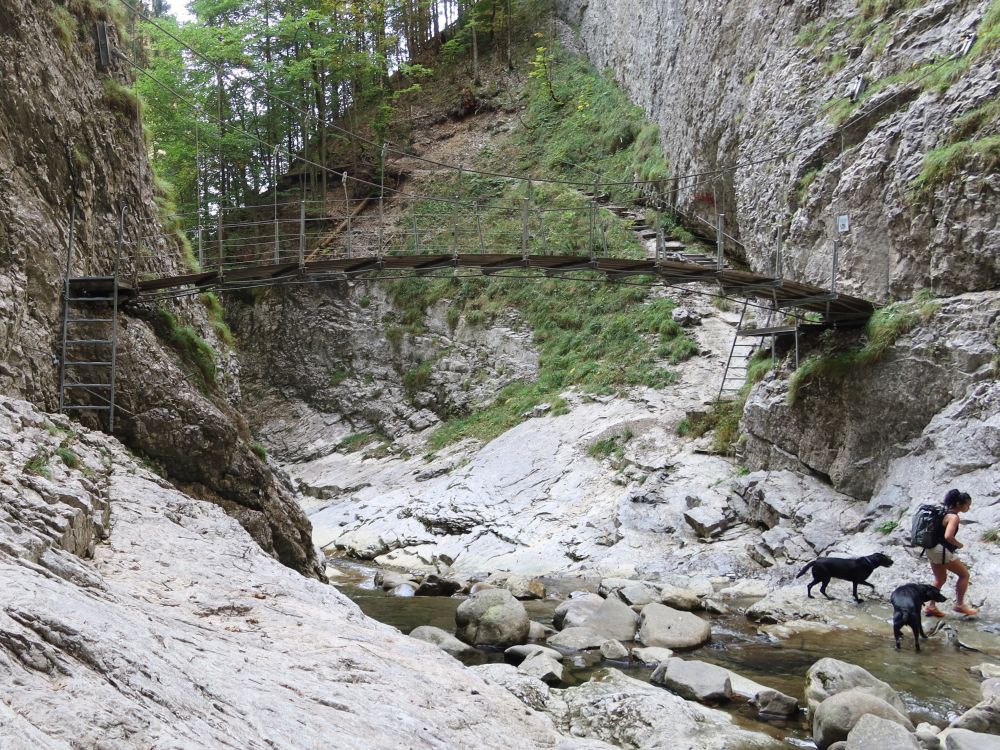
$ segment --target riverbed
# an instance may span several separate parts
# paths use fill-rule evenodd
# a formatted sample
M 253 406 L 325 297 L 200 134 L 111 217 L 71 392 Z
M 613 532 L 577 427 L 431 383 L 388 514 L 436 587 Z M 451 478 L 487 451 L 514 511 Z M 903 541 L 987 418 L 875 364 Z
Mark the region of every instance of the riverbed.
M 821 658 L 832 657 L 861 666 L 898 691 L 915 724 L 924 721 L 943 727 L 980 700 L 980 681 L 969 670 L 1000 655 L 1000 624 L 984 618 L 976 622 L 974 634 L 966 623 L 962 638 L 986 653 L 958 649 L 941 635 L 923 641 L 921 653 L 916 653 L 907 630 L 902 651 L 894 648 L 891 629 L 891 607 L 882 604 L 866 607 L 865 629 L 841 628 L 825 633 L 803 633 L 779 640 L 758 632 L 758 626 L 743 615 L 741 610 L 755 600 L 731 600 L 732 613 L 723 615 L 698 614 L 711 622 L 713 639 L 702 647 L 677 653 L 683 658 L 692 658 L 716 664 L 802 701 L 808 668 Z M 407 633 L 419 625 L 432 625 L 454 633 L 454 613 L 465 597 L 394 597 L 373 584 L 376 568 L 350 561 L 330 559 L 330 563 L 343 574 L 334 583 L 370 617 Z M 559 687 L 572 687 L 600 675 L 602 670 L 610 666 L 636 679 L 648 682 L 653 669 L 633 661 L 605 661 L 597 651 L 571 653 L 564 660 L 564 678 Z M 782 738 L 791 747 L 813 747 L 808 720 L 761 723 L 747 704 L 734 703 L 724 707 L 740 725 Z M 522 601 L 531 619 L 550 626 L 554 610 L 571 590 L 596 590 L 599 580 L 546 579 L 547 599 Z M 503 650 L 480 649 L 474 654 L 461 660 L 468 665 L 503 661 Z M 882 619 L 885 632 L 872 632 L 879 627 Z

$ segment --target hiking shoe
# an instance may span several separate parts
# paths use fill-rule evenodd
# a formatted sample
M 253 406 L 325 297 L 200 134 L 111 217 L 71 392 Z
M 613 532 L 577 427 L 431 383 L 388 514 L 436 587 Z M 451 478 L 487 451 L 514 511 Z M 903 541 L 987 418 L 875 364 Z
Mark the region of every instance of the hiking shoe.
M 967 616 L 974 616 L 978 614 L 978 610 L 964 605 L 958 605 L 953 608 L 955 612 Z
M 940 610 L 936 608 L 928 608 L 930 607 L 924 609 L 924 615 L 931 617 L 936 617 L 940 618 L 945 617 L 945 613 Z M 956 612 L 958 609 L 956 606 Z

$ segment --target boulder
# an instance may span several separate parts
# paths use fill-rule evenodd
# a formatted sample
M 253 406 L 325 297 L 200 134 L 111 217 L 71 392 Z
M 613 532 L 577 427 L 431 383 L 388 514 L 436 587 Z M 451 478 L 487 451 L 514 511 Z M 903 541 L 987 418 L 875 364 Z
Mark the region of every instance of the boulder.
M 978 733 L 966 729 L 956 728 L 950 728 L 941 733 L 944 738 L 944 750 L 1000 750 L 1000 737 L 995 735 Z
M 573 651 L 599 649 L 604 642 L 608 640 L 606 636 L 586 627 L 571 627 L 564 629 L 557 634 L 548 639 L 547 643 L 558 648 Z
M 898 711 L 905 713 L 906 708 L 898 694 L 891 686 L 873 676 L 866 670 L 858 666 L 832 658 L 823 658 L 813 664 L 807 672 L 805 695 L 810 714 L 814 714 L 818 706 L 828 698 L 846 690 L 858 689 L 875 696 L 888 703 Z
M 1000 677 L 1000 664 L 986 662 L 970 668 L 971 672 L 983 679 L 995 678 Z
M 758 632 L 765 634 L 774 639 L 787 639 L 807 633 L 820 634 L 831 632 L 835 630 L 834 626 L 824 623 L 808 620 L 792 620 L 784 623 L 764 625 L 758 628 Z
M 728 528 L 729 520 L 722 509 L 709 506 L 700 506 L 684 512 L 683 517 L 688 524 L 699 537 L 709 538 L 717 536 Z
M 448 653 L 457 656 L 475 653 L 475 649 L 459 640 L 453 635 L 442 629 L 431 626 L 419 626 L 410 632 L 410 637 L 432 643 Z
M 773 689 L 766 689 L 758 692 L 752 701 L 757 708 L 759 718 L 765 719 L 776 718 L 781 719 L 788 719 L 798 715 L 800 708 L 798 700 Z
M 543 583 L 540 579 L 515 575 L 508 578 L 504 583 L 504 587 L 511 592 L 514 597 L 520 600 L 540 599 L 544 599 L 546 591 Z
M 561 659 L 555 659 L 544 653 L 539 652 L 525 659 L 517 668 L 520 673 L 537 678 L 548 684 L 557 684 L 562 680 L 563 670 Z
M 671 317 L 674 322 L 683 327 L 689 327 L 701 324 L 701 318 L 698 313 L 685 306 L 678 306 L 671 311 Z
M 694 660 L 685 660 L 673 657 L 660 664 L 654 671 L 650 678 L 651 682 L 662 685 L 679 695 L 685 698 L 702 702 L 721 702 L 728 701 L 732 695 L 729 673 L 726 669 L 705 662 Z
M 615 597 L 609 597 L 584 621 L 583 626 L 603 635 L 608 639 L 630 641 L 634 639 L 639 616 L 626 603 Z
M 589 592 L 573 592 L 568 599 L 557 606 L 553 614 L 553 625 L 558 629 L 581 626 L 605 601 L 603 597 Z
M 906 716 L 884 700 L 861 689 L 850 689 L 831 696 L 820 703 L 813 716 L 813 738 L 819 750 L 825 750 L 833 743 L 842 740 L 846 740 L 850 732 L 862 716 L 869 714 L 898 723 L 911 733 L 915 728 Z
M 413 584 L 407 583 L 403 583 L 396 586 L 391 590 L 390 594 L 395 597 L 414 597 L 416 590 Z
M 882 749 L 901 750 L 922 750 L 916 736 L 896 722 L 879 717 L 873 714 L 862 715 L 847 736 L 846 750 L 869 750 Z
M 729 606 L 713 598 L 700 599 L 702 609 L 710 614 L 723 615 L 731 614 L 732 610 Z
M 915 736 L 922 750 L 940 750 L 941 746 L 941 742 L 938 736 L 940 731 L 939 728 L 928 723 L 920 723 L 916 728 Z
M 635 606 L 642 606 L 659 600 L 658 591 L 656 587 L 646 583 L 639 582 L 628 585 L 615 591 L 615 595 L 628 605 Z
M 676 610 L 661 604 L 653 603 L 643 608 L 639 620 L 639 628 L 636 640 L 646 646 L 659 646 L 669 648 L 694 648 L 707 642 L 711 636 L 711 630 L 708 622 L 693 614 Z
M 988 700 L 996 696 L 1000 696 L 1000 678 L 993 677 L 985 680 L 980 687 L 983 700 Z
M 601 645 L 600 650 L 602 657 L 606 660 L 627 660 L 629 657 L 629 651 L 619 640 L 608 640 Z
M 550 635 L 556 633 L 557 631 L 550 627 L 535 621 L 530 621 L 528 639 L 531 641 L 543 641 Z
M 390 591 L 400 585 L 406 584 L 409 585 L 416 585 L 412 576 L 388 570 L 378 570 L 374 576 L 374 584 L 385 591 Z
M 1000 696 L 991 695 L 964 713 L 959 718 L 952 722 L 951 727 L 965 729 L 975 732 L 993 734 L 1000 734 Z
M 434 574 L 430 574 L 419 585 L 416 590 L 416 596 L 451 596 L 460 591 L 463 587 L 461 582 L 449 579 L 446 579 Z
M 659 594 L 659 601 L 663 604 L 677 610 L 689 611 L 702 608 L 702 602 L 700 598 L 690 590 L 667 584 L 661 587 Z
M 478 592 L 472 595 L 457 608 L 455 616 L 457 629 L 456 634 L 464 642 L 475 645 L 508 646 L 522 644 L 527 640 L 529 629 L 529 620 L 523 605 L 504 589 L 492 589 Z
M 517 645 L 509 647 L 504 651 L 504 661 L 515 666 L 519 664 L 523 661 L 537 654 L 544 654 L 558 661 L 562 660 L 563 656 L 560 651 L 535 644 L 527 644 L 525 645 Z
M 654 666 L 672 657 L 674 652 L 671 649 L 659 647 L 637 647 L 632 649 L 631 656 L 646 666 Z

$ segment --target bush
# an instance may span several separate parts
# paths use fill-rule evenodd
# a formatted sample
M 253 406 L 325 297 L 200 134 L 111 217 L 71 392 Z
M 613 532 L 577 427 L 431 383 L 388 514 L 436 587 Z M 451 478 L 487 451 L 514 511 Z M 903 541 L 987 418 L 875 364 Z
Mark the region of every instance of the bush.
M 192 364 L 200 377 L 202 390 L 206 390 L 214 386 L 216 382 L 216 355 L 214 349 L 203 339 L 199 336 L 193 327 L 180 325 L 175 316 L 169 311 L 160 307 L 157 312 L 161 326 L 167 339 L 181 355 L 184 359 Z
M 135 91 L 113 79 L 108 78 L 102 81 L 105 102 L 112 111 L 129 119 L 138 119 L 140 114 L 140 106 L 138 97 Z
M 81 462 L 78 456 L 67 446 L 62 445 L 56 449 L 55 453 L 69 469 L 76 469 L 80 467 Z
M 266 462 L 268 454 L 266 449 L 264 445 L 259 442 L 255 441 L 248 444 L 252 452 L 257 455 L 260 460 Z

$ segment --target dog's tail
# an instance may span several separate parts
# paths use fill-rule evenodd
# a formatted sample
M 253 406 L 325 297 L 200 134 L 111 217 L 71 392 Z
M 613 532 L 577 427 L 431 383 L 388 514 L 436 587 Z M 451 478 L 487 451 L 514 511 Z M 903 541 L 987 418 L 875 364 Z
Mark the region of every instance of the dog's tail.
M 816 561 L 814 560 L 805 565 L 802 569 L 796 576 L 797 579 L 802 576 L 813 566 Z

